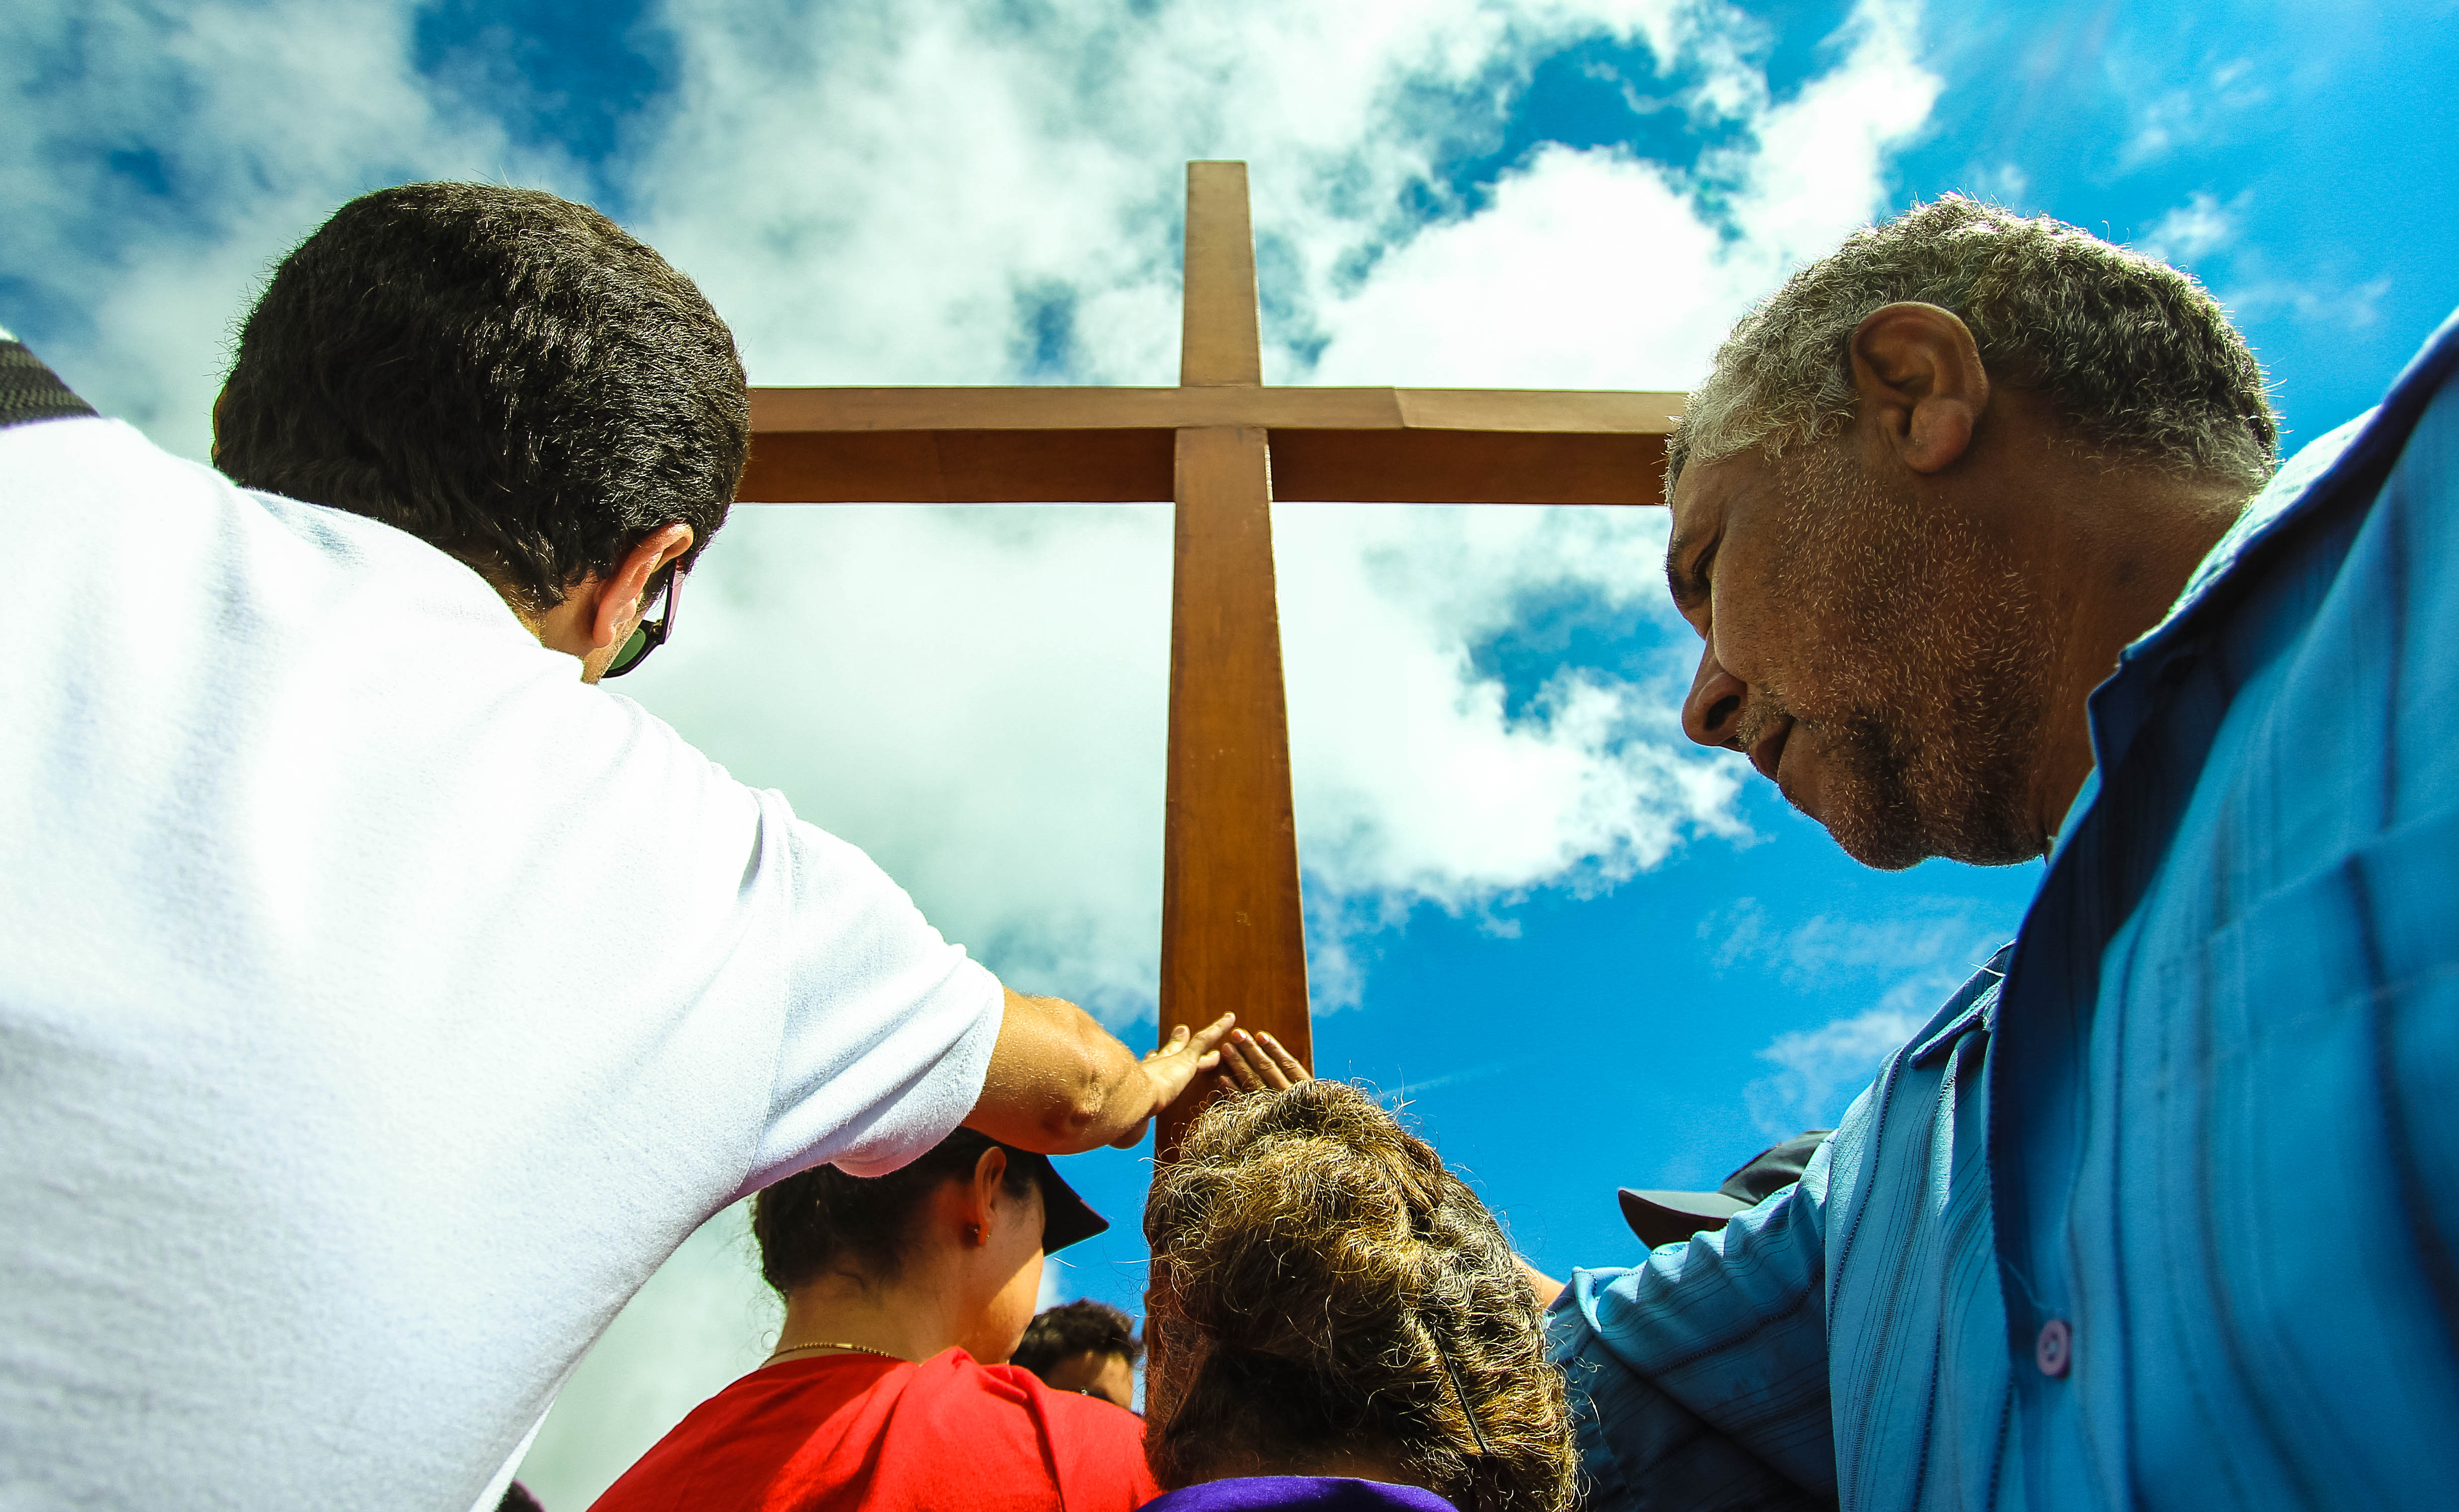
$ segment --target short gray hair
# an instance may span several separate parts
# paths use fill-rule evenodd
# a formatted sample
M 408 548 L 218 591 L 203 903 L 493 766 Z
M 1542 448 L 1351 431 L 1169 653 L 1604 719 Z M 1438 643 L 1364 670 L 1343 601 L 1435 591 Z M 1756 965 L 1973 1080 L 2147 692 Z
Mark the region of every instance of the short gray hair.
M 1666 476 L 1667 498 L 1687 461 L 1715 461 L 1754 448 L 1769 455 L 1833 436 L 1854 416 L 1858 403 L 1847 345 L 1862 319 L 1892 302 L 1923 302 L 1951 310 L 1968 326 L 1988 369 L 2045 391 L 2059 413 L 2095 452 L 2188 474 L 2261 487 L 2276 467 L 2279 433 L 2260 366 L 2218 304 L 2191 275 L 2046 216 L 2028 219 L 1957 194 L 1855 232 L 1837 252 L 1801 269 L 1734 327 L 1670 442 Z

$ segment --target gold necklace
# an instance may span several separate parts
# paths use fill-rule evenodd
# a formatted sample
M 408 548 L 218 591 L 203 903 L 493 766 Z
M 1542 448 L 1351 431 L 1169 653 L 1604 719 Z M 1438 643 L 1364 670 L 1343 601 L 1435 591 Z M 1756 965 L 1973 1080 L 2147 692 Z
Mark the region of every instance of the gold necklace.
M 788 1354 L 816 1350 L 840 1350 L 874 1355 L 903 1362 L 903 1357 L 891 1353 L 849 1342 L 814 1341 L 791 1346 L 780 1346 L 773 1350 L 769 1357 L 770 1363 Z

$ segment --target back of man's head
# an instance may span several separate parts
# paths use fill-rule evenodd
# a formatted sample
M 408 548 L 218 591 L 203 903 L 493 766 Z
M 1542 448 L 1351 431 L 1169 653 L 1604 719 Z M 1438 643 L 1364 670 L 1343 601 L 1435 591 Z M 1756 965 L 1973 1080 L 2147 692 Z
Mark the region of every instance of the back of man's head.
M 282 262 L 246 324 L 217 416 L 216 464 L 238 483 L 387 521 L 476 567 L 518 606 L 536 613 L 560 602 L 569 584 L 612 573 L 622 553 L 655 527 L 681 520 L 694 532 L 687 566 L 725 520 L 746 457 L 749 431 L 746 386 L 729 331 L 690 281 L 598 212 L 537 191 L 458 183 L 415 183 L 374 192 L 347 203 Z
M 1857 411 L 1849 341 L 1864 318 L 1891 303 L 1919 302 L 1950 310 L 1969 327 L 1985 365 L 2001 380 L 2043 391 L 2078 444 L 2112 460 L 2230 484 L 2250 495 L 2267 481 L 2276 461 L 2278 431 L 2259 366 L 2218 304 L 2194 279 L 2174 267 L 2046 217 L 2028 218 L 1954 194 L 1853 234 L 1838 251 L 1801 269 L 1734 327 L 1716 355 L 1712 374 L 1692 395 L 1668 454 L 1667 497 L 1683 467 L 1755 449 L 1773 455 L 1833 436 Z

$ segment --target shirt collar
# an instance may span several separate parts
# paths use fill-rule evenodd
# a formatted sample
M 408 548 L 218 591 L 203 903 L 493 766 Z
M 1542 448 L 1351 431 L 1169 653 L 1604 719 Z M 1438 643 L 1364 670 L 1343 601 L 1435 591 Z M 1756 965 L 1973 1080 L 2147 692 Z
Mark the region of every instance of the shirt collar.
M 2082 820 L 2089 814 L 2099 791 L 2099 769 L 2096 765 L 2087 775 L 2054 831 L 2047 859 L 2052 863 L 2064 850 Z
M 2015 946 L 2011 940 L 1982 964 L 1923 1028 L 1912 1038 L 1905 1063 L 1919 1064 L 1932 1058 L 1974 1027 L 1993 1031 L 2001 987 Z
M 2295 522 L 2397 453 L 2425 408 L 2459 362 L 2459 310 L 2453 310 L 2409 362 L 2379 406 L 2301 449 L 2262 490 L 2197 566 L 2167 616 L 2121 654 L 2121 663 L 2133 662 L 2177 635 L 2179 627 L 2217 596 L 2241 564 Z

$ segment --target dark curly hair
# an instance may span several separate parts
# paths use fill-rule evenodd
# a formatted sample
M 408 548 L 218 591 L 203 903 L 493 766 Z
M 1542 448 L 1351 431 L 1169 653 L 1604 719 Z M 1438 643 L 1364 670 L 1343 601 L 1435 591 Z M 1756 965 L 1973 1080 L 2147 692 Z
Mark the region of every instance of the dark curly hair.
M 218 416 L 215 464 L 235 482 L 391 523 L 463 559 L 532 613 L 559 604 L 569 584 L 612 573 L 619 558 L 649 532 L 680 520 L 695 533 L 686 568 L 725 521 L 748 452 L 747 388 L 730 333 L 691 281 L 598 212 L 538 191 L 463 183 L 414 183 L 374 192 L 348 202 L 282 262 L 244 325 Z
M 1187 1129 L 1176 1160 L 1158 1170 L 1145 1216 L 1154 1265 L 1147 1321 L 1147 1455 L 1160 1483 L 1172 1489 L 1243 1464 L 1344 1450 L 1386 1454 L 1425 1486 L 1475 1512 L 1557 1512 L 1572 1503 L 1575 1460 L 1563 1376 L 1545 1359 L 1538 1302 L 1497 1222 L 1470 1189 L 1374 1099 L 1346 1083 L 1318 1080 L 1221 1099 Z
M 1131 1365 L 1142 1358 L 1144 1344 L 1134 1334 L 1132 1318 L 1119 1309 L 1093 1299 L 1082 1299 L 1044 1310 L 1030 1322 L 1010 1361 L 1043 1378 L 1061 1362 L 1081 1354 L 1119 1354 Z
M 761 1253 L 763 1277 L 782 1297 L 826 1273 L 849 1271 L 874 1282 L 895 1278 L 926 1200 L 946 1181 L 971 1179 L 983 1153 L 998 1145 L 987 1137 L 961 1125 L 936 1145 L 901 1168 L 878 1178 L 854 1177 L 830 1165 L 817 1166 L 764 1188 L 752 1201 L 751 1228 Z M 1035 1176 L 1012 1159 L 1000 1185 L 1011 1197 L 1022 1198 L 1035 1188 Z

